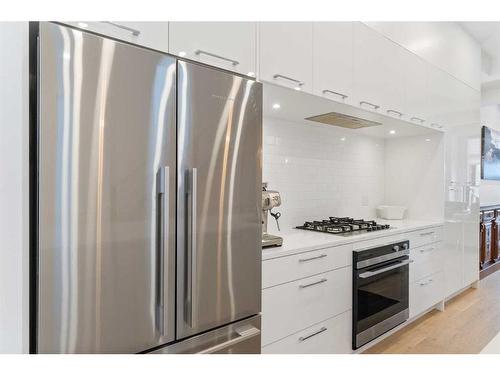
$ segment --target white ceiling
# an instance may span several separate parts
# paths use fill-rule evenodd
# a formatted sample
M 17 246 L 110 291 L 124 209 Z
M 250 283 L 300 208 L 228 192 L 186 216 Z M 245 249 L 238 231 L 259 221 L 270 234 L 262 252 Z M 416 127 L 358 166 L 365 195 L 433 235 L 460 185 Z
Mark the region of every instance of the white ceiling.
M 483 70 L 482 77 L 482 88 L 500 87 L 500 22 L 458 22 L 480 45 L 482 49 Z

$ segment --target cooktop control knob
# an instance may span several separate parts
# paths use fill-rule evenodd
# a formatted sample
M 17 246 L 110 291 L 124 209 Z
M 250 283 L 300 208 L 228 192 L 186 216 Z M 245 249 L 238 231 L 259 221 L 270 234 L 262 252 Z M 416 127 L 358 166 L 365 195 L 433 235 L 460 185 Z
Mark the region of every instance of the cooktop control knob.
M 400 250 L 400 246 L 398 245 L 394 245 L 392 249 L 396 252 Z
M 408 248 L 408 243 L 403 243 L 402 245 L 402 249 L 405 250 L 409 249 Z

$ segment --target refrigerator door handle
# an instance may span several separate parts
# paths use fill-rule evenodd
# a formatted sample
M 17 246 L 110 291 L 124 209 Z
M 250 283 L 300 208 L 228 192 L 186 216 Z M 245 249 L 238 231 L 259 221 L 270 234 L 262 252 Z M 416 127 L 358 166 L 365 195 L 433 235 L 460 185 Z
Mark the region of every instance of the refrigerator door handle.
M 165 305 L 165 261 L 166 251 L 168 247 L 169 227 L 169 167 L 164 166 L 159 169 L 157 173 L 157 207 L 158 211 L 157 220 L 158 245 L 157 282 L 157 316 L 156 323 L 158 332 L 163 336 L 165 335 L 165 314 L 166 310 Z
M 241 342 L 261 334 L 261 330 L 253 326 L 246 326 L 234 331 L 239 335 L 235 338 L 227 341 L 213 346 L 201 351 L 197 354 L 208 354 L 215 353 L 219 351 L 235 345 Z
M 197 279 L 197 168 L 192 168 L 191 181 L 191 199 L 190 222 L 190 243 L 189 247 L 190 255 L 190 271 L 189 294 L 190 304 L 189 315 L 189 324 L 191 327 L 195 327 L 195 318 L 197 314 L 197 299 L 195 289 L 196 291 Z

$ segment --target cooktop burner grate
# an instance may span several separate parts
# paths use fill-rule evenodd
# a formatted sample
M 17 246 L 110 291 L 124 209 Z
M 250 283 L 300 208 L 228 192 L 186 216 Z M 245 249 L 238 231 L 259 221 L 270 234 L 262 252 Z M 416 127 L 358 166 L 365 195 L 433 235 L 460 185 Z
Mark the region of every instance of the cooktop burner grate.
M 306 221 L 303 225 L 295 227 L 298 229 L 308 230 L 326 233 L 345 235 L 370 232 L 375 231 L 389 229 L 391 225 L 385 224 L 380 224 L 372 220 L 366 221 L 362 219 L 355 219 L 348 217 L 329 217 L 329 219 L 318 221 Z

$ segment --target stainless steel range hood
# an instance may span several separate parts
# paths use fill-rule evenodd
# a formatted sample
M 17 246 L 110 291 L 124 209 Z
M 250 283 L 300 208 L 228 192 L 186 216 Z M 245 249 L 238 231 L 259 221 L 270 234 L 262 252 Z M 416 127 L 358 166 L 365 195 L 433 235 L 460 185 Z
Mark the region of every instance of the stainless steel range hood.
M 356 129 L 368 127 L 379 126 L 383 123 L 368 120 L 340 113 L 334 112 L 327 113 L 305 118 L 306 120 L 313 121 L 329 125 L 337 126 L 352 129 Z

